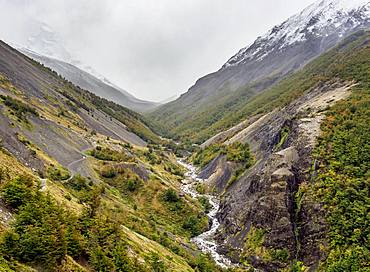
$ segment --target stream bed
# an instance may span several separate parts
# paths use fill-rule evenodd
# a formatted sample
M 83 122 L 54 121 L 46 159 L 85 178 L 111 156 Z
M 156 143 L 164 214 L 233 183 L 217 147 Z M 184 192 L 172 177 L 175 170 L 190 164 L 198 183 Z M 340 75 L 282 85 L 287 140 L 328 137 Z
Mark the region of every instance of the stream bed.
M 210 220 L 211 228 L 207 231 L 191 239 L 191 241 L 197 245 L 200 250 L 204 253 L 209 253 L 218 265 L 225 268 L 233 266 L 232 262 L 225 256 L 222 255 L 217 252 L 218 245 L 214 238 L 216 232 L 219 228 L 220 224 L 216 216 L 220 205 L 219 200 L 214 196 L 207 194 L 199 194 L 195 188 L 197 183 L 206 181 L 197 177 L 197 168 L 192 165 L 187 163 L 182 159 L 177 162 L 188 170 L 185 174 L 185 178 L 182 183 L 182 189 L 184 193 L 190 196 L 195 199 L 201 196 L 206 197 L 212 207 L 207 214 Z

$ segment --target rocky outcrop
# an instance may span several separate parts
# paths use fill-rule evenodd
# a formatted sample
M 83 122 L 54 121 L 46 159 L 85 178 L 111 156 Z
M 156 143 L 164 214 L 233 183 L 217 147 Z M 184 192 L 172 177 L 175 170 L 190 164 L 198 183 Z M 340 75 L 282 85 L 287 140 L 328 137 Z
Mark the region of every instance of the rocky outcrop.
M 254 123 L 242 130 L 224 143 L 229 144 L 235 141 L 249 142 L 257 160 L 254 166 L 228 188 L 222 200 L 220 210 L 218 215 L 221 226 L 217 235 L 219 240 L 225 240 L 227 250 L 234 259 L 243 258 L 258 268 L 268 271 L 272 271 L 285 266 L 292 260 L 298 258 L 304 261 L 306 265 L 313 266 L 324 256 L 318 247 L 325 236 L 325 222 L 321 206 L 316 203 L 310 203 L 307 199 L 297 204 L 297 193 L 299 185 L 310 181 L 310 168 L 313 163 L 311 155 L 316 139 L 320 132 L 320 123 L 323 118 L 323 112 L 328 106 L 345 97 L 349 94 L 350 83 L 338 82 L 331 84 L 323 84 L 310 91 L 286 107 L 261 117 Z M 252 254 L 245 245 L 252 229 L 257 229 L 264 233 L 261 249 Z
M 214 159 L 199 173 L 198 177 L 207 181 L 208 190 L 220 195 L 225 190 L 232 175 L 234 169 L 237 167 L 235 163 L 227 161 L 226 155 L 219 155 Z

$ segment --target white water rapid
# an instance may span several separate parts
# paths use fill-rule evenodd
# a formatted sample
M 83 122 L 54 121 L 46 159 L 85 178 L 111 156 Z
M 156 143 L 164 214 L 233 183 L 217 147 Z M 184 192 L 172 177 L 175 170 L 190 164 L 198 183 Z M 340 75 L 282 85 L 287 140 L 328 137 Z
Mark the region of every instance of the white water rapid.
M 218 265 L 225 268 L 233 266 L 232 262 L 226 257 L 222 255 L 217 252 L 218 245 L 214 239 L 215 234 L 220 225 L 219 221 L 216 217 L 217 212 L 219 208 L 219 203 L 218 199 L 214 196 L 206 194 L 200 194 L 196 191 L 195 187 L 198 182 L 204 182 L 204 180 L 199 178 L 196 173 L 197 169 L 192 165 L 187 163 L 182 159 L 177 161 L 189 171 L 185 174 L 185 178 L 183 181 L 182 189 L 184 193 L 185 193 L 196 199 L 198 197 L 202 196 L 207 198 L 212 207 L 207 214 L 211 222 L 211 228 L 207 231 L 191 239 L 193 243 L 194 242 L 203 253 L 209 253 Z

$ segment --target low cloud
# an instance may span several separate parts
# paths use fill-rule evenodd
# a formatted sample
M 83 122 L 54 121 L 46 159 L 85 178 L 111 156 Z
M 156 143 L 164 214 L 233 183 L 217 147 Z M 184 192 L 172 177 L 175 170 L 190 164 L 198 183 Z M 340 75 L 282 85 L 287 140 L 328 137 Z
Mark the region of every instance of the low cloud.
M 52 27 L 60 36 L 68 50 L 76 58 L 89 65 L 115 83 L 140 98 L 157 101 L 185 92 L 198 78 L 216 70 L 231 56 L 273 26 L 307 6 L 312 0 L 262 0 L 258 1 L 242 0 L 227 1 L 223 0 L 160 0 L 156 1 L 140 0 L 123 1 L 113 0 L 65 0 L 61 1 L 39 0 L 16 0 L 12 1 L 0 0 L 0 38 L 21 44 L 25 44 L 32 31 L 32 21 L 44 22 Z

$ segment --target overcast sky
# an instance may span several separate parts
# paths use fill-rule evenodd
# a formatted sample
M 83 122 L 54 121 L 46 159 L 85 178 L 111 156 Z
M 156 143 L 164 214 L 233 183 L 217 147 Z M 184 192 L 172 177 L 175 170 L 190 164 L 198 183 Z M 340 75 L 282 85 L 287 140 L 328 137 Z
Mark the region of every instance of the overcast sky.
M 309 5 L 314 0 L 144 0 L 0 0 L 0 38 L 20 44 L 26 43 L 33 30 L 29 27 L 33 21 L 46 22 L 61 38 L 65 47 L 75 58 L 90 66 L 114 83 L 130 92 L 139 98 L 155 101 L 160 101 L 186 91 L 200 77 L 217 70 L 236 52 L 273 27 Z

